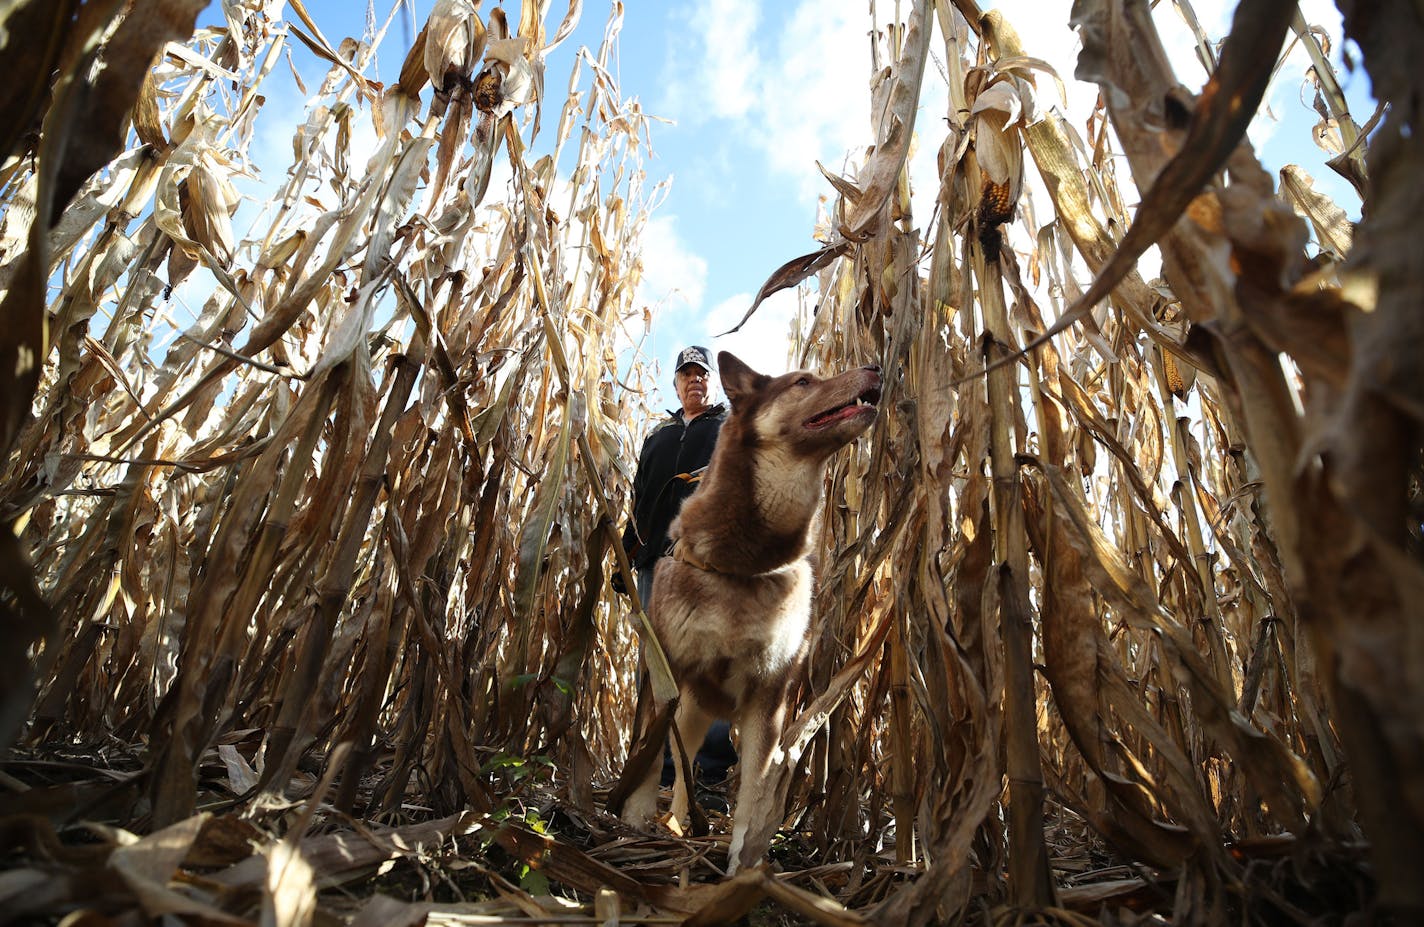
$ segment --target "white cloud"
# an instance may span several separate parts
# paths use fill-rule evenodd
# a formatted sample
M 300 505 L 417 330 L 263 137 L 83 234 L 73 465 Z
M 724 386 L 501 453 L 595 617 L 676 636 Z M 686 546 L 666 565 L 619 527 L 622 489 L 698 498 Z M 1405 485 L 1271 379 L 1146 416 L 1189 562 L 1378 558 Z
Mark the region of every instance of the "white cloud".
M 947 136 L 949 97 L 947 87 L 932 64 L 922 86 L 919 111 L 909 159 L 909 168 L 911 184 L 911 207 L 914 226 L 927 233 L 939 194 L 939 150 Z
M 814 168 L 817 159 L 833 170 L 842 170 L 848 153 L 858 157 L 870 136 L 868 53 L 871 23 L 862 6 L 803 0 L 775 30 L 776 38 L 759 47 L 754 39 L 773 30 L 762 27 L 755 0 L 715 0 L 684 20 L 690 34 L 671 49 L 661 106 L 687 123 L 719 118 L 732 123 L 730 137 L 751 144 L 769 169 L 796 182 L 798 197 L 810 209 L 828 186 Z
M 1098 94 L 1096 85 L 1076 80 L 1074 76 L 1081 44 L 1077 31 L 1069 26 L 1069 6 L 1064 4 L 1046 8 L 1038 3 L 1007 2 L 995 5 L 1018 33 L 1025 53 L 1049 63 L 1062 83 L 1067 97 L 1065 104 L 1052 75 L 1034 71 L 1034 79 L 1038 89 L 1037 102 L 1041 110 L 1057 107 L 1081 120 L 1090 112 Z
M 669 214 L 650 218 L 641 235 L 642 276 L 635 299 L 635 306 L 651 318 L 651 331 L 646 333 L 636 319 L 626 338 L 616 345 L 616 353 L 632 362 L 634 348 L 641 353 L 641 360 L 656 363 L 662 375 L 649 400 L 650 407 L 657 409 L 678 405 L 672 389 L 670 364 L 676 352 L 687 343 L 704 343 L 705 339 L 693 320 L 702 318 L 707 285 L 708 267 L 706 259 L 692 251 L 680 235 L 677 216 Z
M 743 328 L 732 334 L 720 335 L 739 323 L 754 297 L 749 293 L 736 294 L 712 307 L 703 320 L 704 343 L 714 352 L 729 351 L 756 370 L 775 376 L 788 370 L 792 325 L 798 308 L 797 293 L 788 289 L 773 295 L 763 302 Z
M 678 51 L 678 58 L 688 52 L 701 58 L 695 71 L 701 104 L 711 116 L 735 119 L 744 117 L 753 106 L 759 90 L 755 85 L 762 68 L 754 40 L 760 24 L 760 4 L 754 0 L 711 0 L 695 5 L 692 12 L 683 20 L 689 31 L 685 42 Z
M 1194 93 L 1199 91 L 1209 74 L 1198 56 L 1194 37 L 1185 21 L 1173 5 L 1159 4 L 1153 11 L 1154 22 L 1177 80 Z M 1192 8 L 1214 51 L 1219 51 L 1218 44 L 1229 32 L 1234 5 L 1215 0 L 1194 4 Z
M 700 305 L 689 310 L 663 311 L 655 315 L 653 337 L 645 348 L 646 359 L 657 362 L 660 375 L 648 400 L 650 409 L 676 408 L 677 402 L 672 385 L 671 362 L 680 349 L 691 344 L 703 345 L 715 356 L 722 351 L 729 351 L 758 371 L 774 375 L 788 371 L 793 322 L 798 306 L 796 293 L 784 290 L 766 300 L 741 330 L 732 334 L 723 335 L 741 320 L 753 298 L 751 293 L 738 293 L 723 300 L 704 312 Z M 714 383 L 714 394 L 721 397 L 720 384 Z
M 828 4 L 814 0 L 797 5 L 780 37 L 774 57 L 765 64 L 761 85 L 761 96 L 750 131 L 751 139 L 761 148 L 773 170 L 798 178 L 800 199 L 809 204 L 829 189 L 813 165 L 818 159 L 831 171 L 843 170 L 848 155 L 857 161 L 871 139 L 869 61 L 871 21 L 857 4 Z
M 638 289 L 637 303 L 658 310 L 700 309 L 705 295 L 708 269 L 706 260 L 690 250 L 679 235 L 677 216 L 661 215 L 649 219 L 641 237 L 642 280 Z

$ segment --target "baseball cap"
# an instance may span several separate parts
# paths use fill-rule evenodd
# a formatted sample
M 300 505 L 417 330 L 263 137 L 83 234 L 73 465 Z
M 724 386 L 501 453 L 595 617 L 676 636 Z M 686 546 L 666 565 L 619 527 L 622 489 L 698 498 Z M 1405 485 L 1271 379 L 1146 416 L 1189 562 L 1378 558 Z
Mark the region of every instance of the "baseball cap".
M 684 348 L 677 356 L 674 368 L 675 371 L 680 370 L 688 364 L 696 364 L 711 373 L 713 367 L 708 350 L 704 347 L 694 345 Z

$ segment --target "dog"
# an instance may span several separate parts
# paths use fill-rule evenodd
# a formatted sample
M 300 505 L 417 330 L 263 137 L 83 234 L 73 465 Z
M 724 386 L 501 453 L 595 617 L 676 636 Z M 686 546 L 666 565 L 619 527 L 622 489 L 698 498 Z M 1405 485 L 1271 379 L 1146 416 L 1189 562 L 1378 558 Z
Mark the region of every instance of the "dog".
M 813 575 L 808 557 L 821 500 L 825 464 L 831 455 L 863 433 L 876 418 L 882 387 L 881 368 L 867 365 L 826 379 L 804 370 L 773 377 L 756 372 L 732 354 L 721 351 L 718 361 L 722 386 L 731 409 L 700 487 L 684 504 L 672 527 L 673 551 L 656 565 L 648 615 L 668 658 L 680 694 L 674 721 L 681 744 L 695 752 L 715 717 L 728 718 L 739 731 L 741 779 L 734 806 L 728 872 L 756 864 L 768 848 L 747 843 L 748 825 L 781 813 L 765 781 L 787 717 L 792 688 L 808 652 Z M 656 817 L 659 764 L 655 764 L 623 805 L 623 820 L 636 825 Z M 690 808 L 683 763 L 676 763 L 672 816 L 684 824 Z

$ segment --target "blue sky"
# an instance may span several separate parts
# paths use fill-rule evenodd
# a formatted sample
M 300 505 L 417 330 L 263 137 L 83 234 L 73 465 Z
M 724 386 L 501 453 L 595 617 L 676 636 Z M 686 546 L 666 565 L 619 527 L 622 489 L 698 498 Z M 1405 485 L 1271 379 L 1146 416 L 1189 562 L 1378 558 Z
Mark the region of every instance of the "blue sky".
M 793 291 L 768 299 L 743 334 L 713 339 L 740 318 L 761 282 L 781 263 L 818 246 L 813 237 L 819 201 L 831 191 L 814 164 L 852 175 L 869 137 L 870 5 L 858 0 L 798 0 L 776 4 L 750 0 L 629 0 L 625 8 L 616 74 L 623 93 L 663 120 L 652 129 L 653 158 L 645 165 L 650 181 L 670 179 L 667 196 L 652 216 L 644 242 L 645 281 L 640 296 L 654 311 L 654 328 L 644 347 L 662 367 L 661 386 L 671 399 L 669 360 L 685 342 L 736 351 L 755 366 L 775 373 L 786 368 L 786 337 L 799 300 Z M 1270 116 L 1258 119 L 1251 134 L 1268 169 L 1298 162 L 1350 215 L 1359 215 L 1356 197 L 1324 165 L 1325 153 L 1311 144 L 1309 127 L 1317 120 L 1302 82 L 1308 60 L 1299 48 L 1292 55 L 1269 100 Z M 1072 80 L 1077 39 L 1067 25 L 1069 1 L 1011 0 L 997 4 L 1020 33 L 1026 51 L 1055 65 L 1068 88 L 1067 115 L 1081 128 L 1097 89 Z M 929 223 L 934 151 L 943 137 L 944 85 L 933 60 L 925 78 L 919 128 L 925 140 L 911 162 L 917 193 L 914 216 L 922 229 Z M 578 29 L 546 62 L 546 135 L 579 46 L 597 49 L 610 15 L 608 2 L 587 0 Z M 379 80 L 394 81 L 406 48 L 430 12 L 431 0 L 407 1 L 378 53 Z M 367 6 L 347 0 L 309 0 L 307 7 L 332 45 L 367 28 Z M 1195 89 L 1206 76 L 1192 56 L 1190 37 L 1169 3 L 1160 3 L 1156 14 L 1181 81 Z M 1193 5 L 1209 36 L 1224 36 L 1234 3 L 1201 0 Z M 1312 0 L 1302 5 L 1307 20 L 1339 36 L 1339 18 L 1332 5 Z M 295 40 L 291 58 L 312 91 L 326 69 Z M 1346 79 L 1359 123 L 1369 117 L 1368 82 L 1362 72 Z M 1050 80 L 1039 80 L 1040 106 L 1064 106 Z M 552 0 L 547 27 L 555 30 L 568 8 L 564 0 Z M 293 87 L 293 98 L 267 105 L 288 107 L 296 120 L 304 103 Z M 392 8 L 392 0 L 381 0 L 369 13 L 380 23 Z M 911 4 L 879 3 L 882 16 Z M 519 5 L 509 3 L 508 18 L 517 24 Z M 216 22 L 222 14 L 215 7 L 201 21 Z M 936 36 L 931 47 L 942 57 L 943 42 Z M 273 137 L 291 137 L 288 125 Z M 497 4 L 483 3 L 482 16 Z

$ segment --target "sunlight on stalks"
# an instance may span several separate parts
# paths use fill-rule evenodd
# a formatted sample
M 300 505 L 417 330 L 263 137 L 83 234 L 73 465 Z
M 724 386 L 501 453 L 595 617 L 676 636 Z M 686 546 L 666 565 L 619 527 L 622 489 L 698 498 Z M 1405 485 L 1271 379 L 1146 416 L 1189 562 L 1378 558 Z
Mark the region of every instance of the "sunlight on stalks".
M 484 21 L 470 4 L 439 4 L 394 86 L 382 90 L 367 70 L 391 20 L 363 40 L 330 45 L 298 4 L 290 23 L 243 12 L 160 58 L 144 89 L 127 150 L 85 185 L 50 237 L 52 351 L 0 491 L 11 519 L 20 518 L 41 587 L 60 623 L 40 654 L 41 678 L 29 738 L 103 733 L 151 739 L 153 823 L 181 820 L 193 811 L 203 757 L 233 730 L 258 730 L 258 788 L 280 797 L 303 758 L 351 742 L 337 804 L 352 809 L 362 777 L 376 776 L 369 811 L 400 808 L 417 768 L 442 780 L 429 799 L 452 808 L 491 801 L 481 768 L 497 753 L 585 735 L 616 744 L 629 721 L 607 705 L 626 702 L 627 674 L 604 673 L 597 700 L 572 702 L 566 693 L 592 661 L 628 661 L 629 633 L 603 599 L 604 516 L 588 499 L 609 492 L 608 510 L 622 512 L 636 398 L 615 381 L 646 211 L 644 116 L 622 98 L 607 69 L 621 20 L 616 7 L 600 51 L 578 56 L 552 138 L 540 133 L 544 56 L 577 22 L 576 11 L 552 39 L 536 16 L 511 25 L 497 8 Z M 255 170 L 273 66 L 296 39 L 330 65 L 293 136 L 286 176 L 264 177 L 272 198 L 249 210 L 239 199 Z M 7 179 L 11 193 L 34 189 L 23 163 Z
M 1084 820 L 1112 852 L 1181 874 L 1179 896 L 1210 921 L 1234 905 L 1220 887 L 1244 879 L 1243 856 L 1222 852 L 1231 841 L 1317 828 L 1324 842 L 1349 838 L 1352 798 L 1336 787 L 1343 770 L 1320 659 L 1327 616 L 1294 551 L 1317 530 L 1304 515 L 1325 501 L 1288 478 L 1308 428 L 1332 407 L 1331 386 L 1361 373 L 1338 343 L 1334 321 L 1364 318 L 1342 298 L 1338 269 L 1351 237 L 1340 211 L 1286 168 L 1277 200 L 1248 147 L 1222 151 L 1231 185 L 1214 181 L 1164 240 L 1165 279 L 1151 282 L 1114 268 L 1112 298 L 1036 353 L 982 377 L 975 372 L 1036 338 L 1084 285 L 1071 279 L 1076 264 L 1102 272 L 1119 246 L 1107 229 L 1132 226 L 1112 171 L 1092 151 L 1119 140 L 1144 191 L 1172 157 L 1144 107 L 1165 97 L 1174 83 L 1143 5 L 1094 4 L 1082 14 L 1088 71 L 1112 90 L 1088 131 L 1114 136 L 1088 140 L 1038 98 L 1034 70 L 1005 16 L 939 17 L 950 90 L 949 135 L 940 146 L 940 192 L 934 216 L 909 216 L 906 202 L 884 210 L 864 244 L 828 237 L 807 358 L 813 367 L 890 361 L 888 400 L 897 411 L 831 482 L 821 599 L 824 674 L 865 625 L 842 601 L 887 581 L 869 555 L 875 542 L 913 525 L 916 552 L 889 577 L 908 632 L 887 642 L 910 650 L 866 671 L 867 703 L 830 716 L 812 774 L 802 828 L 857 846 L 865 834 L 923 841 L 927 876 L 883 903 L 884 923 L 928 923 L 965 904 L 968 867 L 1006 876 L 1005 898 L 1020 906 L 1045 905 L 1053 896 L 1040 835 Z M 1245 81 L 1241 62 L 1267 62 L 1286 21 L 1269 28 L 1245 16 L 1221 56 L 1220 81 Z M 1040 227 L 1019 206 L 1023 171 L 1037 169 L 1049 200 L 1032 202 Z M 878 185 L 873 174 L 835 181 L 847 212 Z M 823 265 L 811 254 L 779 270 L 767 283 L 788 286 Z M 899 764 L 912 763 L 920 815 L 906 819 Z M 917 226 L 922 244 L 913 265 L 893 243 Z M 894 696 L 912 681 L 916 714 L 908 725 Z M 1388 826 L 1382 845 L 1419 832 L 1416 820 Z M 1334 113 L 1341 98 L 1333 74 L 1318 79 Z M 1268 268 L 1295 268 L 1284 289 L 1260 276 Z M 1351 181 L 1364 166 L 1357 149 L 1337 167 Z M 1319 68 L 1324 63 L 1314 33 L 1294 23 Z M 1396 747 L 1407 752 L 1424 719 L 1412 717 Z M 1314 313 L 1316 337 L 1286 333 Z M 1306 275 L 1306 249 L 1321 252 L 1317 273 Z M 1227 209 L 1228 226 L 1210 220 L 1210 203 Z M 1313 554 L 1333 546 L 1322 536 L 1304 549 Z M 1289 356 L 1285 367 L 1257 339 Z

